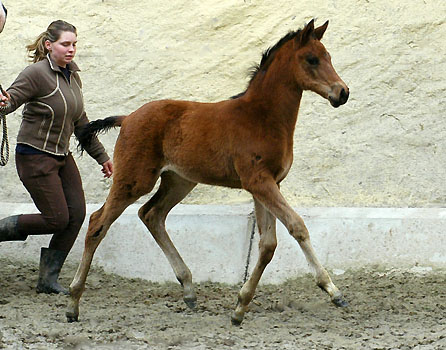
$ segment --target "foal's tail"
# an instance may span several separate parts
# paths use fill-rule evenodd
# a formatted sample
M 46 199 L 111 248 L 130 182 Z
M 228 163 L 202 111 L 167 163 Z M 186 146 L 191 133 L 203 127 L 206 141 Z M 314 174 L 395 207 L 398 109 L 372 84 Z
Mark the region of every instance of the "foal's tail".
M 104 119 L 96 120 L 84 125 L 80 127 L 75 130 L 75 135 L 78 141 L 78 149 L 82 152 L 89 146 L 94 138 L 100 133 L 105 133 L 112 128 L 116 127 L 121 126 L 122 122 L 127 116 L 112 116 Z

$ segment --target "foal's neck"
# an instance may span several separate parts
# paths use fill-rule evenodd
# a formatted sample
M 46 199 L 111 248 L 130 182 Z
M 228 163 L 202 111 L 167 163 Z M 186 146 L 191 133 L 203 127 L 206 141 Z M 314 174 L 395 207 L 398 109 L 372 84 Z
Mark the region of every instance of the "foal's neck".
M 251 102 L 257 105 L 259 110 L 258 118 L 268 121 L 276 125 L 281 124 L 291 132 L 293 132 L 297 121 L 298 113 L 302 96 L 302 90 L 296 86 L 283 80 L 274 79 L 274 72 L 266 72 L 265 76 L 252 84 L 246 94 Z
M 260 105 L 264 108 L 264 112 L 269 116 L 284 122 L 293 128 L 297 121 L 297 117 L 303 90 L 297 84 L 293 74 L 293 70 L 290 64 L 289 53 L 279 51 L 272 59 L 272 61 L 264 70 L 260 69 L 256 74 L 255 78 L 252 80 L 247 92 L 249 92 L 253 100 L 257 100 Z

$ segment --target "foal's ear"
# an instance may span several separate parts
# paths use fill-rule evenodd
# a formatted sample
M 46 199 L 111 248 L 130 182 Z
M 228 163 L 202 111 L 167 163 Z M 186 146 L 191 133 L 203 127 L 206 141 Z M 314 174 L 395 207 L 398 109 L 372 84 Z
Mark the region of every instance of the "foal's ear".
M 329 21 L 327 20 L 323 25 L 315 29 L 314 30 L 315 37 L 319 40 L 321 40 L 328 26 Z
M 312 19 L 304 28 L 302 31 L 301 38 L 301 43 L 300 41 L 301 46 L 304 46 L 306 44 L 313 33 L 314 31 L 314 19 Z

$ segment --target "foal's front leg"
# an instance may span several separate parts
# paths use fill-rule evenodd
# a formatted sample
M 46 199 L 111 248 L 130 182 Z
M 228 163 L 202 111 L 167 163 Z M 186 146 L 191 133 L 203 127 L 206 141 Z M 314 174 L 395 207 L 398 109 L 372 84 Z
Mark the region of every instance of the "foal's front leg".
M 259 248 L 259 256 L 258 261 L 250 277 L 239 292 L 237 305 L 232 317 L 231 320 L 234 325 L 239 325 L 243 321 L 244 315 L 248 308 L 248 306 L 254 296 L 255 290 L 262 275 L 264 270 L 273 257 L 277 245 L 276 232 L 276 219 L 261 203 L 255 200 L 255 212 L 260 235 Z
M 266 178 L 265 181 L 255 183 L 251 185 L 250 191 L 256 199 L 260 201 L 271 213 L 283 223 L 289 232 L 296 240 L 302 249 L 311 269 L 314 273 L 316 282 L 319 287 L 328 293 L 333 303 L 338 306 L 344 307 L 348 305 L 341 293 L 333 283 L 328 273 L 319 261 L 312 246 L 308 231 L 303 220 L 288 204 L 280 192 L 278 186 L 272 178 Z

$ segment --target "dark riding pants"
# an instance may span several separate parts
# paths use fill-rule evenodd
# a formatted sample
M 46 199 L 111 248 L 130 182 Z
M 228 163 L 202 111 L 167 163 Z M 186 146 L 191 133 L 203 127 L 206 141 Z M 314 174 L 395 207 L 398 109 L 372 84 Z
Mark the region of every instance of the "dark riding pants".
M 54 156 L 49 154 L 38 154 L 26 155 L 16 153 L 16 167 L 20 179 L 31 196 L 41 214 L 25 214 L 18 217 L 18 232 L 29 235 L 53 234 L 49 246 L 52 249 L 69 252 L 77 237 L 85 217 L 86 209 L 84 194 L 79 171 L 71 154 L 65 157 Z

